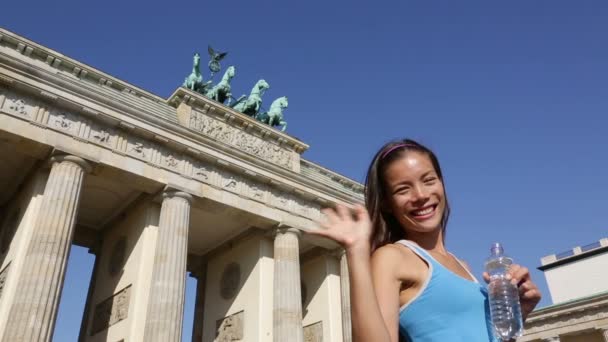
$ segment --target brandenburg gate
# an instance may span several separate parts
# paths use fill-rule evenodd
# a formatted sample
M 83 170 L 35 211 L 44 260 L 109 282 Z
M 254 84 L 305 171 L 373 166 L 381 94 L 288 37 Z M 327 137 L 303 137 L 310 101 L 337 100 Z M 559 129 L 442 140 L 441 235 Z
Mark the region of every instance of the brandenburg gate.
M 318 341 L 331 342 L 350 341 L 350 304 L 345 260 L 337 245 L 302 233 L 316 227 L 315 221 L 320 218 L 320 208 L 334 204 L 362 202 L 362 185 L 301 157 L 308 145 L 272 126 L 186 86 L 178 87 L 168 99 L 164 99 L 6 30 L 0 30 L 0 342 L 51 341 L 60 301 L 71 291 L 63 286 L 71 245 L 86 246 L 95 258 L 80 333 L 79 341 L 181 341 L 184 316 L 185 285 L 188 274 L 197 280 L 193 341 Z

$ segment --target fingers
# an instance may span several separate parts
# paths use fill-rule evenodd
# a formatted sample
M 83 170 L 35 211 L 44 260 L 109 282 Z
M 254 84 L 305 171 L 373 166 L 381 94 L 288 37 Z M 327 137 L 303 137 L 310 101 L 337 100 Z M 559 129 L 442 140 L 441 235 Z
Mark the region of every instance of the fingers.
M 490 281 L 490 277 L 488 273 L 487 272 L 483 272 L 483 278 L 486 283 L 489 283 Z
M 538 303 L 542 297 L 542 296 L 539 290 L 535 288 L 535 289 L 530 290 L 520 295 L 520 299 L 533 302 Z
M 336 205 L 336 210 L 337 214 L 342 221 L 352 221 L 352 215 L 350 211 L 346 206 L 339 204 Z
M 356 204 L 354 208 L 355 217 L 357 221 L 362 222 L 369 222 L 370 218 L 368 213 L 365 207 L 359 204 Z
M 513 284 L 519 286 L 526 281 L 530 279 L 530 277 L 529 270 L 525 267 L 515 264 L 514 264 L 510 266 L 509 270 L 509 274 L 512 280 L 511 281 Z
M 321 220 L 320 225 L 326 228 L 340 221 L 340 219 L 335 210 L 331 208 L 326 208 L 321 211 L 325 218 Z

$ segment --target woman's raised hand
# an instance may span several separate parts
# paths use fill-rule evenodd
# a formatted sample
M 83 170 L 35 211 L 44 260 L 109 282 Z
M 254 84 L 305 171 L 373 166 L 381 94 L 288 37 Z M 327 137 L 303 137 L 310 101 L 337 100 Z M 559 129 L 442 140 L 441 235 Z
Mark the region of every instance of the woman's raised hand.
M 309 232 L 309 233 L 325 237 L 335 241 L 348 251 L 363 249 L 369 251 L 370 247 L 371 224 L 368 212 L 362 205 L 356 205 L 352 210 L 343 205 L 338 204 L 335 208 L 328 208 L 321 210 L 325 217 L 319 223 L 320 228 Z

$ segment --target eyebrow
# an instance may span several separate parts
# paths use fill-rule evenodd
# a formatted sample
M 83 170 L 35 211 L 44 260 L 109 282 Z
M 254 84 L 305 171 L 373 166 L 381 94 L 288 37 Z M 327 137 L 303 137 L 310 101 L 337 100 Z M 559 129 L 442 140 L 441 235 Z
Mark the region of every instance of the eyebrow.
M 398 186 L 408 184 L 406 185 L 411 185 L 412 182 L 408 180 L 402 180 L 404 181 L 400 181 L 393 184 L 389 184 L 388 183 L 389 187 L 393 188 Z M 431 174 L 433 174 L 438 177 L 438 176 L 435 170 L 429 170 L 421 175 L 420 179 L 422 179 L 430 175 Z
M 430 170 L 426 172 L 420 177 L 423 178 L 424 178 L 430 175 L 430 174 L 434 174 L 437 175 L 436 171 L 434 170 Z

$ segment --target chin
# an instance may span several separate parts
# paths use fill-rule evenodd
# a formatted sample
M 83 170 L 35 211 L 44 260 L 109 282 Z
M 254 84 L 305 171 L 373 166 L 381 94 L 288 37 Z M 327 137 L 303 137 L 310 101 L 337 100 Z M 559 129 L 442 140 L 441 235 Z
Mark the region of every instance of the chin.
M 419 233 L 431 233 L 442 229 L 441 226 L 440 221 L 438 222 L 426 222 L 422 223 L 418 222 L 414 222 L 410 221 L 411 222 L 402 222 L 402 224 L 407 230 L 412 231 Z

